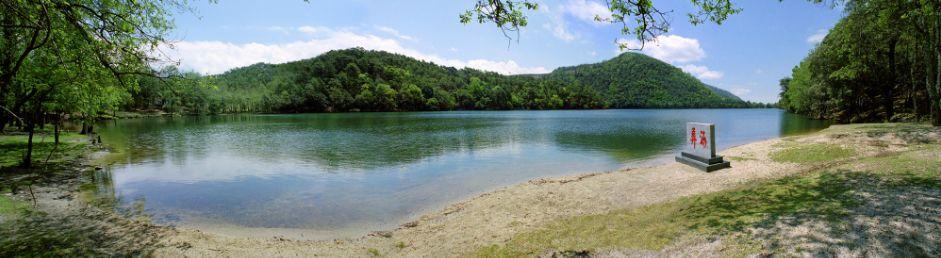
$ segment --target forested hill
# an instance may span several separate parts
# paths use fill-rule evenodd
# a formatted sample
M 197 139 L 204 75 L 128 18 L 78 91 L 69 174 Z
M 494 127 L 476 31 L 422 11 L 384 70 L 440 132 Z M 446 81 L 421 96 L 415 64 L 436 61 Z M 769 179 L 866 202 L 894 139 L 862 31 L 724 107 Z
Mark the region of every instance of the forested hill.
M 676 67 L 643 54 L 627 52 L 622 54 L 617 57 L 600 63 L 558 68 L 543 78 L 553 80 L 559 80 L 567 84 L 576 83 L 589 86 L 602 93 L 606 102 L 614 107 L 718 107 L 737 106 L 743 103 L 741 99 L 726 91 L 705 84 L 689 74 Z
M 846 15 L 830 30 L 826 36 L 792 71 L 791 76 L 780 81 L 782 91 L 779 103 L 781 107 L 793 112 L 817 118 L 846 122 L 916 121 L 930 118 L 933 124 L 941 125 L 941 71 L 941 22 L 941 13 L 925 11 L 926 6 L 907 2 L 885 1 L 873 1 L 846 6 Z M 916 19 L 911 17 L 928 14 L 930 18 Z
M 355 48 L 328 52 L 314 58 L 281 64 L 257 64 L 231 70 L 223 74 L 197 78 L 200 83 L 211 87 L 185 86 L 172 88 L 154 80 L 143 80 L 128 109 L 154 108 L 183 113 L 290 112 L 399 111 L 436 110 L 572 109 L 643 107 L 747 107 L 756 105 L 741 100 L 727 92 L 711 88 L 673 66 L 640 54 L 625 54 L 603 63 L 561 68 L 549 74 L 508 76 L 471 69 L 456 69 L 418 60 L 399 54 Z M 181 80 L 182 83 L 190 83 L 195 80 Z

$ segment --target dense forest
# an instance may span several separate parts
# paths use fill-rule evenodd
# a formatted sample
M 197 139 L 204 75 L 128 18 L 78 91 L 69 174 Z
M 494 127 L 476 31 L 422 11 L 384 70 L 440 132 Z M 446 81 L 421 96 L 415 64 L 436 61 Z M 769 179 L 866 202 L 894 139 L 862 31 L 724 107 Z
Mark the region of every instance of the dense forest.
M 941 125 L 941 109 L 938 105 L 941 75 L 938 71 L 941 61 L 941 17 L 935 5 L 921 1 L 860 0 L 846 2 L 846 16 L 831 29 L 823 41 L 798 65 L 794 68 L 791 76 L 780 81 L 782 89 L 779 106 L 793 112 L 841 122 L 897 121 L 912 121 L 930 118 L 935 125 Z
M 223 74 L 202 77 L 170 69 L 164 70 L 165 76 L 178 75 L 173 79 L 142 78 L 138 89 L 132 93 L 126 109 L 158 109 L 179 113 L 294 112 L 399 111 L 448 110 L 564 109 L 618 108 L 639 107 L 749 107 L 762 105 L 746 102 L 723 90 L 706 85 L 679 69 L 663 62 L 638 53 L 626 53 L 602 63 L 561 68 L 547 75 L 528 75 L 508 76 L 471 69 L 459 69 L 441 66 L 392 53 L 355 48 L 328 52 L 314 58 L 281 64 L 258 64 L 231 70 Z
M 690 74 L 684 72 L 678 68 L 661 61 L 639 53 L 626 52 L 615 58 L 600 63 L 558 68 L 544 78 L 561 81 L 566 84 L 586 85 L 597 91 L 602 93 L 604 103 L 617 108 L 646 107 L 659 107 L 663 108 L 682 107 L 735 107 L 760 106 L 760 104 L 743 102 L 740 98 L 724 90 L 704 84 Z

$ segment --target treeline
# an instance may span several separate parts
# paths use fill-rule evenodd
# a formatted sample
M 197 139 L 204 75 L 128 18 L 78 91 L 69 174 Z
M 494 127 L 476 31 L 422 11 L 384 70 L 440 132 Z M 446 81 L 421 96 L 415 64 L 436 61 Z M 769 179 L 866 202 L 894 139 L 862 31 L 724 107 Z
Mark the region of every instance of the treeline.
M 658 60 L 638 54 L 628 54 L 607 62 L 632 66 L 602 65 L 602 75 L 589 72 L 575 73 L 562 69 L 549 75 L 532 76 L 528 75 L 508 76 L 471 69 L 455 69 L 417 60 L 403 55 L 355 48 L 328 52 L 315 58 L 282 64 L 258 64 L 229 71 L 219 75 L 202 77 L 170 69 L 164 71 L 165 75 L 178 74 L 173 81 L 143 78 L 126 109 L 159 109 L 177 113 L 306 112 L 473 110 L 542 109 L 586 109 L 642 107 L 761 107 L 765 104 L 745 102 L 730 94 L 723 96 L 718 89 L 712 89 L 680 70 Z M 614 81 L 597 80 L 598 77 L 615 78 Z
M 127 108 L 136 109 L 156 108 L 178 113 L 301 112 L 395 111 L 448 110 L 558 109 L 607 108 L 598 92 L 578 84 L 563 84 L 557 81 L 539 80 L 527 77 L 510 77 L 491 72 L 443 67 L 395 54 L 357 49 L 331 51 L 316 58 L 277 65 L 261 64 L 235 69 L 219 75 L 201 77 L 191 74 L 181 74 L 180 79 L 168 84 L 166 80 L 153 79 L 141 81 L 140 90 L 133 94 L 132 101 Z M 180 73 L 168 69 L 166 73 Z
M 941 125 L 941 109 L 938 91 L 941 86 L 941 75 L 938 71 L 941 59 L 941 3 L 926 1 L 859 0 L 846 2 L 846 15 L 793 71 L 791 76 L 781 80 L 782 90 L 779 105 L 789 111 L 818 118 L 831 119 L 841 122 L 898 121 L 910 121 L 930 118 L 934 125 Z

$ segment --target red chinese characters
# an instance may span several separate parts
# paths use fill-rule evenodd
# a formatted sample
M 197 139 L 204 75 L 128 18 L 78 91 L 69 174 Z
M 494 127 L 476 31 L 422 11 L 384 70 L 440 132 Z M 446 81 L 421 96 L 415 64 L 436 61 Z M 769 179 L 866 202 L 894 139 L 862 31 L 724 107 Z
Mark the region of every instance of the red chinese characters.
M 708 137 L 706 137 L 706 132 L 704 131 L 700 131 L 700 139 L 699 144 L 700 144 L 702 148 L 706 148 L 707 146 L 708 141 Z
M 706 136 L 706 132 L 705 130 L 697 130 L 697 128 L 693 127 L 692 126 L 690 133 L 690 142 L 692 149 L 696 149 L 698 145 L 703 148 L 707 148 L 708 144 L 708 137 Z M 697 131 L 698 131 L 698 135 L 697 136 Z

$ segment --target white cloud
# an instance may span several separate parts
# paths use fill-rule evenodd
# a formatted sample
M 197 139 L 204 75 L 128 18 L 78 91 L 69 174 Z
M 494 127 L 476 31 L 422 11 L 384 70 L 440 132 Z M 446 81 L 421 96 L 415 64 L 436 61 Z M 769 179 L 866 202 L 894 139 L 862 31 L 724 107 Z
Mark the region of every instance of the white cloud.
M 821 43 L 828 33 L 828 30 L 824 30 L 822 29 L 820 30 L 819 30 L 814 34 L 808 37 L 806 40 L 807 43 L 814 45 Z
M 569 27 L 566 21 L 566 17 L 571 17 L 593 25 L 599 26 L 604 25 L 609 23 L 602 21 L 596 21 L 595 18 L 597 16 L 603 19 L 607 19 L 611 17 L 611 12 L 607 7 L 597 2 L 588 0 L 569 0 L 569 1 L 552 9 L 548 5 L 539 8 L 549 16 L 550 21 L 542 26 L 554 36 L 565 41 L 572 41 L 578 38 L 578 33 L 573 32 Z
M 238 44 L 216 41 L 181 41 L 168 45 L 161 46 L 159 50 L 168 58 L 180 62 L 181 69 L 194 71 L 205 74 L 218 74 L 233 68 L 245 66 L 260 62 L 271 63 L 281 63 L 313 57 L 331 50 L 359 47 L 372 50 L 379 50 L 397 53 L 442 65 L 460 68 L 467 67 L 506 74 L 541 73 L 550 72 L 544 67 L 524 67 L 512 60 L 497 60 L 475 59 L 467 61 L 456 59 L 448 59 L 432 54 L 428 54 L 402 46 L 396 39 L 345 31 L 330 30 L 324 37 L 310 40 L 278 44 L 270 44 L 256 43 Z
M 538 74 L 547 73 L 550 71 L 543 67 L 537 67 L 529 68 L 520 66 L 514 60 L 501 61 L 497 61 L 482 59 L 474 59 L 466 62 L 455 60 L 449 60 L 447 61 L 454 64 L 449 66 L 467 67 L 483 70 L 499 72 L 505 74 Z
M 313 34 L 331 32 L 332 30 L 326 27 L 318 26 L 302 26 L 297 28 L 297 31 L 304 33 L 311 34 Z
M 597 52 L 595 51 L 590 51 L 588 54 L 591 56 L 597 56 Z
M 687 63 L 700 60 L 706 57 L 706 53 L 701 47 L 697 39 L 683 37 L 676 35 L 661 35 L 642 45 L 639 41 L 634 39 L 630 40 L 619 39 L 618 44 L 625 44 L 630 49 L 636 49 L 643 48 L 640 52 L 669 63 Z M 621 49 L 617 49 L 616 52 L 624 52 Z
M 417 40 L 413 37 L 400 33 L 398 30 L 391 28 L 383 26 L 382 26 L 375 27 L 380 31 L 387 33 L 400 39 L 401 39 L 409 41 L 415 41 Z
M 564 41 L 570 41 L 575 40 L 576 36 L 569 32 L 566 27 L 565 23 L 561 20 L 558 20 L 552 23 L 545 23 L 543 27 L 552 33 L 552 35 Z
M 562 8 L 562 10 L 572 16 L 583 21 L 594 24 L 606 24 L 603 22 L 599 22 L 595 20 L 596 16 L 606 20 L 611 17 L 611 12 L 606 6 L 594 1 L 580 0 L 569 0 Z
M 709 80 L 721 79 L 724 75 L 722 72 L 710 70 L 705 66 L 688 64 L 679 66 L 683 71 L 687 72 L 700 79 L 711 79 Z
M 723 72 L 711 70 L 707 67 L 703 65 L 690 64 L 691 62 L 700 61 L 706 57 L 705 51 L 700 45 L 699 40 L 692 38 L 688 38 L 676 35 L 660 35 L 642 45 L 639 41 L 634 39 L 628 40 L 624 39 L 620 39 L 617 43 L 626 45 L 627 49 L 623 50 L 619 48 L 614 51 L 617 53 L 621 53 L 630 49 L 641 49 L 632 51 L 637 51 L 671 64 L 676 65 L 684 71 L 700 79 L 704 79 L 713 80 L 720 79 L 724 76 Z

